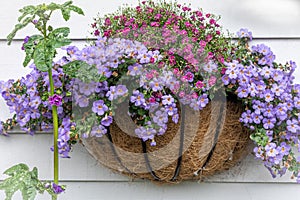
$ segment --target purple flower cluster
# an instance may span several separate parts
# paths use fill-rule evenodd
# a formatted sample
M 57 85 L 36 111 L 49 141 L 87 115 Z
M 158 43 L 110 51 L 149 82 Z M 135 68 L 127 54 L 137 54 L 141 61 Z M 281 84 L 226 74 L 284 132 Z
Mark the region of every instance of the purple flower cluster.
M 29 74 L 17 81 L 11 80 L 1 83 L 1 94 L 10 110 L 15 115 L 9 122 L 14 122 L 20 126 L 21 130 L 25 131 L 30 134 L 34 134 L 37 131 L 47 131 L 52 129 L 52 105 L 58 106 L 58 113 L 61 126 L 59 129 L 59 135 L 58 144 L 59 152 L 62 157 L 68 157 L 68 153 L 70 150 L 69 144 L 71 123 L 69 118 L 71 106 L 71 100 L 67 95 L 67 89 L 69 86 L 68 80 L 65 76 L 61 67 L 57 65 L 52 69 L 55 91 L 61 93 L 60 95 L 56 94 L 52 96 L 49 96 L 50 89 L 48 84 L 49 80 L 47 74 L 39 71 L 32 65 L 32 70 Z M 0 131 L 4 133 L 11 128 L 11 124 L 1 122 Z
M 274 62 L 275 56 L 268 46 L 263 44 L 259 44 L 246 51 L 250 52 L 249 53 L 245 63 L 244 59 L 239 61 L 235 60 L 229 62 L 225 62 L 226 70 L 222 78 L 224 84 L 228 86 L 247 106 L 246 111 L 241 116 L 240 121 L 254 132 L 250 137 L 257 145 L 254 150 L 256 157 L 262 160 L 274 177 L 278 174 L 283 175 L 287 169 L 291 170 L 294 174 L 300 180 L 297 160 L 294 155 L 292 146 L 299 146 L 300 142 L 299 138 L 300 130 L 299 100 L 300 96 L 299 89 L 300 85 L 292 83 L 294 79 L 293 74 L 296 67 L 295 63 L 291 61 L 284 66 Z M 241 30 L 240 37 L 249 37 L 250 33 L 245 30 Z

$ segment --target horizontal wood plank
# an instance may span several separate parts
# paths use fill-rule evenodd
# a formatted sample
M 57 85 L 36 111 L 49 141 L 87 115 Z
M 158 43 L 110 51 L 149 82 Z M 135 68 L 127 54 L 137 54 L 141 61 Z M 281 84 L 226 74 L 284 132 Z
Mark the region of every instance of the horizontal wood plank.
M 231 32 L 235 32 L 241 28 L 246 27 L 252 30 L 255 37 L 267 37 L 284 38 L 295 37 L 300 38 L 299 34 L 300 30 L 300 3 L 298 0 L 242 0 L 200 0 L 196 1 L 190 0 L 178 0 L 179 3 L 191 3 L 193 8 L 203 8 L 204 11 L 207 12 L 222 16 L 221 24 Z M 85 12 L 85 16 L 78 16 L 74 14 L 69 22 L 63 24 L 61 18 L 58 13 L 54 15 L 52 22 L 55 26 L 71 26 L 71 38 L 84 38 L 89 35 L 89 26 L 93 21 L 93 17 L 98 15 L 103 16 L 104 14 L 116 11 L 118 7 L 126 3 L 133 6 L 137 5 L 138 0 L 121 0 L 101 1 L 87 0 L 83 1 L 79 0 L 74 0 L 75 5 L 80 6 Z M 4 39 L 11 30 L 16 22 L 17 22 L 18 10 L 24 6 L 30 4 L 48 3 L 52 0 L 28 0 L 26 1 L 13 0 L 9 1 L 0 1 L 0 22 L 1 26 L 0 33 L 0 39 Z M 17 35 L 17 38 L 24 38 L 24 35 L 32 34 L 33 28 L 29 28 Z
M 122 199 L 127 200 L 127 199 L 134 200 L 182 200 L 186 199 L 189 200 L 198 200 L 202 199 L 209 200 L 261 200 L 292 199 L 297 199 L 299 195 L 299 185 L 293 184 L 245 184 L 236 183 L 232 184 L 224 183 L 187 183 L 178 185 L 166 186 L 160 186 L 149 183 L 140 183 L 104 182 L 64 182 L 61 184 L 67 184 L 67 191 L 59 196 L 59 200 L 97 200 L 101 199 L 110 200 Z M 49 200 L 50 198 L 48 194 L 43 195 L 38 195 L 37 200 Z M 20 200 L 21 198 L 20 192 L 14 196 L 13 200 Z M 4 199 L 4 193 L 0 190 L 0 199 Z
M 11 166 L 20 163 L 27 163 L 31 168 L 35 166 L 38 167 L 41 179 L 50 180 L 52 179 L 52 154 L 49 149 L 52 144 L 52 135 L 43 133 L 33 136 L 15 133 L 8 137 L 0 137 L 0 155 L 1 159 L 0 166 L 0 174 L 2 172 Z M 71 154 L 71 159 L 60 159 L 60 179 L 66 181 L 130 181 L 130 179 L 124 176 L 113 173 L 109 170 L 98 164 L 81 144 L 76 145 Z M 260 161 L 254 159 L 253 155 L 250 154 L 242 160 L 238 165 L 231 169 L 222 173 L 216 175 L 212 177 L 203 179 L 206 182 L 258 182 L 256 183 L 277 182 L 291 183 L 295 181 L 289 179 L 289 175 L 277 179 L 273 179 Z M 3 180 L 4 175 L 0 175 L 0 180 Z M 249 152 L 251 152 L 251 148 L 249 148 Z M 141 180 L 133 180 L 137 182 Z

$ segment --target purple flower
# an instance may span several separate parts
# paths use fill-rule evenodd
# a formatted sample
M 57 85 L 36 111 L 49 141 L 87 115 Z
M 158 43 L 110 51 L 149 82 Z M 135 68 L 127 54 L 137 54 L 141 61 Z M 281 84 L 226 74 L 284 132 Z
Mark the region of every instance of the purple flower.
M 153 118 L 153 122 L 160 126 L 164 126 L 168 121 L 168 114 L 160 110 L 158 110 L 155 114 Z
M 237 33 L 238 37 L 241 38 L 249 38 L 250 42 L 252 39 L 252 32 L 250 31 L 246 28 L 244 28 L 240 29 Z
M 300 109 L 300 97 L 295 97 L 294 100 L 294 107 L 298 109 L 299 111 Z
M 239 87 L 237 91 L 238 93 L 238 97 L 240 98 L 244 98 L 248 97 L 249 91 L 249 89 L 247 88 Z
M 106 117 L 102 118 L 101 123 L 102 125 L 108 127 L 112 124 L 113 120 L 112 116 L 104 116 Z
M 23 41 L 23 44 L 21 49 L 24 50 L 25 50 L 25 49 L 24 45 L 27 44 L 30 38 L 30 36 L 26 36 Z
M 142 67 L 143 66 L 137 63 L 134 64 L 129 66 L 128 69 L 129 74 L 132 76 L 140 75 L 141 73 Z
M 157 133 L 155 129 L 151 128 L 140 127 L 136 129 L 135 130 L 135 134 L 144 141 L 146 141 L 150 139 L 150 140 L 154 139 L 154 135 Z
M 124 96 L 128 91 L 128 90 L 125 85 L 118 85 L 116 88 L 116 95 L 119 96 Z
M 149 85 L 152 89 L 155 93 L 156 92 L 162 90 L 161 84 L 159 80 L 155 79 L 153 79 L 149 84 Z
M 270 129 L 274 128 L 276 121 L 276 119 L 274 118 L 269 119 L 265 118 L 263 120 L 263 127 L 266 129 Z
M 264 92 L 264 97 L 266 102 L 270 102 L 274 100 L 274 96 L 272 92 L 270 90 L 266 90 L 265 94 Z
M 61 186 L 54 183 L 52 183 L 52 189 L 55 194 L 59 194 L 63 192 L 64 192 L 64 188 Z
M 76 102 L 80 108 L 88 107 L 89 103 L 89 98 L 85 97 L 87 96 L 81 95 L 80 94 L 79 98 L 76 99 Z
M 265 148 L 267 156 L 271 157 L 275 157 L 279 152 L 278 153 L 277 147 L 275 143 L 271 143 L 267 144 Z
M 97 137 L 101 137 L 108 132 L 107 131 L 107 130 L 104 126 L 100 125 L 98 126 L 94 126 L 91 131 L 90 135 L 93 137 L 93 136 Z
M 241 121 L 245 123 L 245 124 L 249 124 L 253 122 L 252 115 L 251 111 L 250 110 L 246 110 L 248 111 L 242 113 L 241 117 Z
M 97 100 L 99 101 L 95 101 L 93 104 L 92 111 L 100 116 L 104 114 L 108 109 L 109 108 L 105 105 L 103 100 Z
M 165 105 L 172 105 L 174 102 L 174 98 L 170 95 L 166 95 L 162 96 L 162 104 Z
M 95 93 L 95 89 L 97 85 L 95 82 L 91 82 L 89 83 L 82 83 L 79 85 L 79 89 L 80 93 L 81 93 L 87 96 L 91 95 L 94 91 Z
M 54 94 L 54 95 L 49 97 L 49 101 L 50 105 L 55 106 L 61 106 L 62 104 L 62 97 L 60 95 L 56 94 Z
M 298 120 L 297 120 L 293 118 L 292 120 L 287 120 L 287 130 L 291 132 L 292 133 L 298 133 L 296 132 L 300 130 L 300 129 L 299 125 Z
M 198 103 L 200 111 L 201 110 L 207 105 L 209 101 L 208 96 L 207 94 L 204 94 L 198 98 Z
M 130 101 L 132 104 L 133 102 L 135 106 L 140 106 L 145 104 L 145 101 L 144 94 L 139 92 L 140 91 L 137 90 L 133 91 L 133 95 L 130 97 Z
M 290 145 L 287 145 L 286 142 L 282 142 L 280 145 L 280 146 L 277 147 L 278 152 L 282 155 L 289 155 L 289 152 L 291 148 Z
M 210 61 L 209 63 L 205 64 L 203 68 L 206 72 L 210 73 L 216 70 L 218 66 L 214 63 Z

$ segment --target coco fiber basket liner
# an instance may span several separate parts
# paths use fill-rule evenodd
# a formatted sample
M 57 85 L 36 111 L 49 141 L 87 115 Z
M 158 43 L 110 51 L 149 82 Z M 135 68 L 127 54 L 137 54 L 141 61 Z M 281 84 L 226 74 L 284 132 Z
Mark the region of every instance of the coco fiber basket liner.
M 177 183 L 186 180 L 200 180 L 203 178 L 228 169 L 237 163 L 245 154 L 249 136 L 249 131 L 238 121 L 243 110 L 242 104 L 235 101 L 230 100 L 226 102 L 218 101 L 212 101 L 199 113 L 185 107 L 181 111 L 181 116 L 179 124 L 168 123 L 168 129 L 164 135 L 156 137 L 156 146 L 150 146 L 150 141 L 144 142 L 139 138 L 134 135 L 135 125 L 122 108 L 118 110 L 119 115 L 115 116 L 115 123 L 104 137 L 98 138 L 94 137 L 86 139 L 83 142 L 86 148 L 93 157 L 103 165 L 115 171 L 129 176 L 133 178 L 140 178 L 162 183 Z

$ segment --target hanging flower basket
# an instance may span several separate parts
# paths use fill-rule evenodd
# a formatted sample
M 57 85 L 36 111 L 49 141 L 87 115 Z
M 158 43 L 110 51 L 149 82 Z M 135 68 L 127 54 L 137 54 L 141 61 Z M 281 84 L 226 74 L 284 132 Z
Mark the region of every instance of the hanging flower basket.
M 147 179 L 161 183 L 177 183 L 186 180 L 199 180 L 203 178 L 228 169 L 234 165 L 243 157 L 247 154 L 247 145 L 249 141 L 249 131 L 238 121 L 243 111 L 243 107 L 241 103 L 232 99 L 226 102 L 220 101 L 214 101 L 210 103 L 199 113 L 187 108 L 185 110 L 185 115 L 181 115 L 180 124 L 169 123 L 167 131 L 163 135 L 156 137 L 156 146 L 151 146 L 150 142 L 145 142 L 134 134 L 131 120 L 124 111 L 122 117 L 115 119 L 118 123 L 113 123 L 105 137 L 99 138 L 95 137 L 84 139 L 83 142 L 86 148 L 98 162 L 114 171 L 127 175 L 133 178 L 138 178 Z M 119 109 L 118 112 L 123 112 Z

